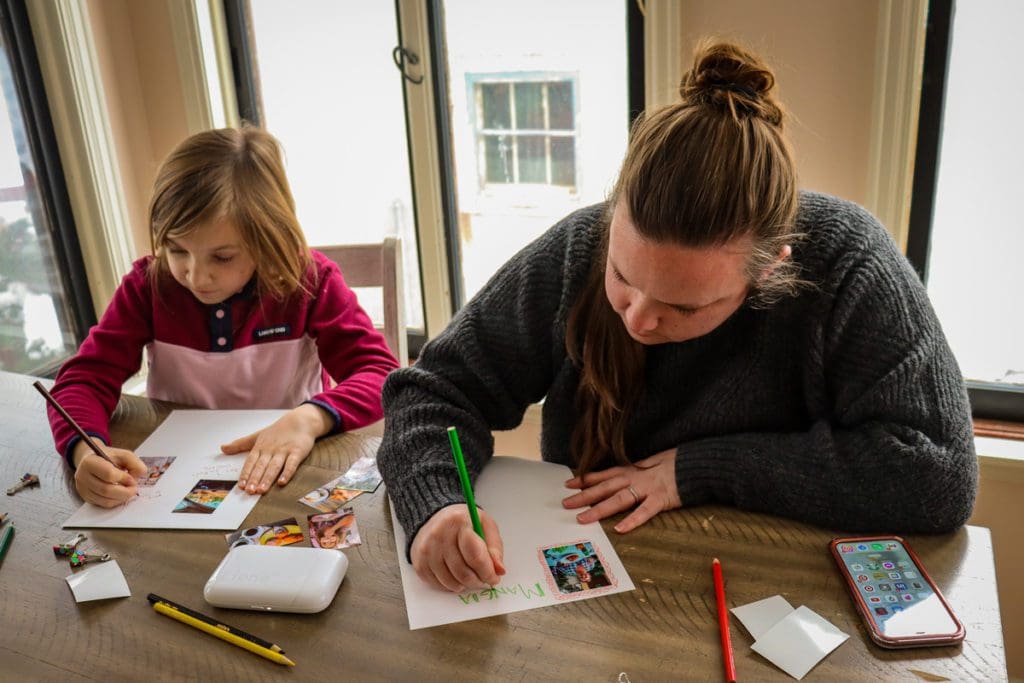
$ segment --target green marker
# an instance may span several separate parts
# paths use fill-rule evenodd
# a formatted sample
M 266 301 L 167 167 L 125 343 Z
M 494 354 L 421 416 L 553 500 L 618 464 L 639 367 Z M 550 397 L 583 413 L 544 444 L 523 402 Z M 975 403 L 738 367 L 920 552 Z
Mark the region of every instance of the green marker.
M 12 525 L 7 527 L 0 538 L 0 561 L 2 561 L 7 551 L 14 533 L 15 527 Z
M 470 514 L 474 530 L 483 540 L 484 534 L 475 503 L 473 492 L 466 466 L 464 460 L 457 432 L 455 426 L 449 426 L 447 431 L 451 447 L 459 474 L 463 492 Z

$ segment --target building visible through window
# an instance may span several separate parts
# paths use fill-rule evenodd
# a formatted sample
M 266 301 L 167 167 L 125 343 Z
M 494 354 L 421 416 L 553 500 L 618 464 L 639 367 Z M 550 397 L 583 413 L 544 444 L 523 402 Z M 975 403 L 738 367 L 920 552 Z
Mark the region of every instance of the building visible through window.
M 494 79 L 477 74 L 466 76 L 473 85 L 480 179 L 482 185 L 497 184 L 536 184 L 562 186 L 576 190 L 576 139 L 574 81 L 570 79 L 531 80 Z

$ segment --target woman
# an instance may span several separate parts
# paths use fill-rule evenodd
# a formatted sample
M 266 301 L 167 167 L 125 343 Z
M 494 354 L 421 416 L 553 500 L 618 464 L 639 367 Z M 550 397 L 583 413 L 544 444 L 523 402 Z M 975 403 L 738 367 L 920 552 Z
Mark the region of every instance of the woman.
M 732 44 L 701 46 L 680 88 L 681 102 L 653 112 L 635 123 L 620 177 L 607 203 L 571 214 L 509 261 L 439 337 L 426 346 L 416 366 L 391 374 L 385 386 L 386 431 L 378 462 L 399 519 L 411 540 L 409 556 L 421 578 L 452 592 L 496 583 L 503 572 L 500 532 L 483 510 L 486 543 L 473 532 L 445 436 L 446 425 L 457 425 L 471 474 L 479 473 L 494 449 L 490 430 L 515 428 L 528 405 L 544 398 L 541 451 L 545 460 L 570 465 L 579 474 L 567 483 L 578 492 L 562 501 L 584 524 L 629 510 L 614 529 L 625 534 L 663 510 L 717 501 L 847 530 L 943 532 L 963 524 L 973 508 L 978 473 L 963 380 L 920 282 L 879 222 L 855 205 L 825 195 L 797 192 L 794 164 L 783 133 L 783 111 L 773 97 L 774 75 L 759 59 Z

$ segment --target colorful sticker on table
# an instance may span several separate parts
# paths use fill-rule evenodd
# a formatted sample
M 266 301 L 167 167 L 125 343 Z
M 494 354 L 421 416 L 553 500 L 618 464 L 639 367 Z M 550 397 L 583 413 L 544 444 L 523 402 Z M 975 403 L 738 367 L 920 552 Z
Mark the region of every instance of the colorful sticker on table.
M 205 479 L 197 482 L 190 491 L 177 505 L 171 512 L 180 513 L 213 514 L 236 484 L 237 480 L 209 480 Z
M 360 495 L 364 491 L 343 489 L 335 486 L 333 481 L 304 495 L 299 501 L 321 512 L 333 512 L 350 500 Z
M 606 592 L 617 585 L 617 580 L 609 571 L 600 554 L 589 540 L 580 540 L 568 544 L 543 547 L 538 550 L 539 559 L 545 570 L 545 577 L 554 596 L 559 599 L 567 599 L 585 593 L 589 596 L 598 593 Z
M 335 487 L 351 490 L 358 490 L 366 492 L 373 492 L 380 485 L 382 478 L 378 470 L 375 456 L 362 456 L 344 474 L 332 483 Z
M 316 514 L 308 516 L 308 522 L 311 546 L 327 549 L 339 549 L 361 544 L 361 539 L 352 508 L 344 508 L 335 512 Z
M 305 538 L 296 518 L 292 517 L 267 524 L 259 525 L 224 535 L 230 548 L 246 545 L 284 546 L 300 542 Z
M 155 485 L 175 460 L 174 456 L 166 457 L 141 457 L 142 462 L 147 466 L 147 472 L 137 480 L 140 487 L 151 486 Z

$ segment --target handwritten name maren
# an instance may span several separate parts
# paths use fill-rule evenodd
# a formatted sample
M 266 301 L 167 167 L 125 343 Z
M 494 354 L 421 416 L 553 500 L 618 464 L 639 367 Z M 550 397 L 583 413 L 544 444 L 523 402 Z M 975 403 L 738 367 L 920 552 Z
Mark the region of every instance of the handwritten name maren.
M 461 594 L 457 596 L 464 604 L 469 604 L 478 603 L 482 601 L 489 601 L 496 600 L 504 596 L 520 597 L 530 599 L 535 596 L 538 597 L 544 597 L 545 593 L 540 583 L 536 582 L 533 587 L 525 587 L 521 584 L 509 586 L 498 586 L 471 593 Z

